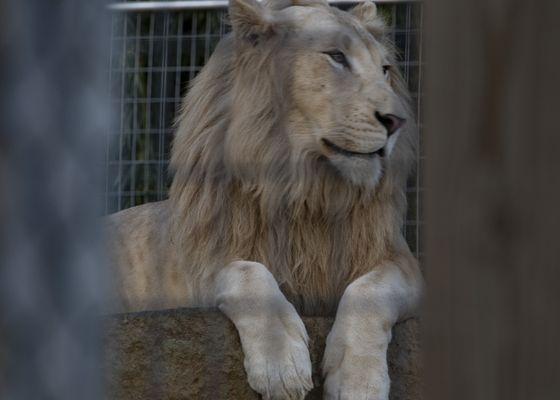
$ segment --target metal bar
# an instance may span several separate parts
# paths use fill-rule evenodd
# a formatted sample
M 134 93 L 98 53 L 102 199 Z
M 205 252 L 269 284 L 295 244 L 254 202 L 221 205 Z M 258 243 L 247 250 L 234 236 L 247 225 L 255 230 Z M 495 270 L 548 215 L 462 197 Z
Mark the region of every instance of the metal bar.
M 123 66 L 121 74 L 121 86 L 120 107 L 120 121 L 119 128 L 120 132 L 119 139 L 119 159 L 118 178 L 118 182 L 119 192 L 123 190 L 123 163 L 122 165 L 123 157 L 123 134 L 125 129 L 124 116 L 125 103 L 123 100 L 125 96 L 126 78 L 125 68 L 126 64 L 127 44 L 127 40 L 123 40 L 122 43 L 123 48 L 121 57 L 122 57 L 121 61 Z M 117 200 L 118 211 L 119 209 L 120 211 L 123 207 L 122 195 L 119 193 Z M 123 33 L 127 32 L 127 28 L 128 18 L 124 18 Z
M 417 231 L 416 233 L 418 242 L 417 241 L 416 258 L 422 263 L 423 259 L 422 248 L 420 240 L 422 234 L 423 239 L 423 231 L 421 228 L 423 217 L 423 197 L 421 194 L 421 189 L 423 189 L 422 175 L 423 167 L 423 154 L 424 152 L 422 147 L 423 143 L 421 139 L 422 123 L 423 123 L 421 109 L 422 105 L 421 101 L 422 99 L 423 81 L 423 68 L 419 67 L 418 72 L 417 105 L 416 111 L 418 131 L 416 181 L 417 190 L 416 195 Z M 419 37 L 418 42 L 414 44 L 418 47 L 418 61 L 421 66 L 423 62 L 423 35 L 424 7 L 421 5 L 419 20 Z
M 167 64 L 169 47 L 169 39 L 170 33 L 169 28 L 171 15 L 169 13 L 165 13 L 164 31 L 163 59 L 162 69 L 160 75 L 161 76 L 160 97 L 162 99 L 168 98 L 167 87 L 167 72 L 168 68 Z M 165 134 L 165 130 L 166 122 L 165 115 L 167 100 L 160 101 L 160 106 L 158 126 L 158 155 L 161 161 L 165 162 L 164 152 Z M 163 193 L 165 181 L 163 174 L 160 169 L 157 179 L 157 189 L 158 193 Z M 158 200 L 162 200 L 162 196 L 158 194 Z
M 148 11 L 170 11 L 196 9 L 198 10 L 205 9 L 214 9 L 227 8 L 229 2 L 226 0 L 194 0 L 190 1 L 148 1 L 111 3 L 106 7 L 113 11 L 133 12 Z M 418 2 L 422 0 L 376 0 L 376 4 L 388 4 L 403 3 Z M 329 0 L 329 3 L 334 4 L 351 4 L 358 3 L 361 1 L 351 0 Z
M 133 108 L 133 117 L 132 121 L 133 133 L 131 136 L 132 147 L 131 145 L 131 155 L 132 159 L 137 159 L 137 155 L 136 151 L 138 138 L 137 132 L 139 128 L 138 123 L 138 107 L 139 105 L 137 100 L 139 96 L 138 90 L 141 84 L 139 74 L 135 72 L 133 79 L 133 96 L 134 100 L 132 104 Z M 140 63 L 140 44 L 141 22 L 141 14 L 136 14 L 136 25 L 135 44 L 134 65 L 134 69 L 138 70 Z M 129 197 L 129 203 L 132 207 L 136 205 L 136 176 L 137 172 L 135 167 L 129 169 L 130 177 L 130 181 L 131 193 Z

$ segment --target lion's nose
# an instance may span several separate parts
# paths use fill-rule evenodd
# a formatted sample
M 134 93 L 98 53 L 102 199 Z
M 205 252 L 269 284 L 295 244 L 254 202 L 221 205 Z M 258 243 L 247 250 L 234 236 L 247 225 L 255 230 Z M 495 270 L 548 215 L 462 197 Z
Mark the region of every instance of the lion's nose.
M 401 127 L 405 124 L 406 120 L 395 115 L 391 114 L 382 114 L 378 112 L 375 112 L 375 116 L 380 123 L 387 129 L 388 136 L 390 136 L 394 133 Z

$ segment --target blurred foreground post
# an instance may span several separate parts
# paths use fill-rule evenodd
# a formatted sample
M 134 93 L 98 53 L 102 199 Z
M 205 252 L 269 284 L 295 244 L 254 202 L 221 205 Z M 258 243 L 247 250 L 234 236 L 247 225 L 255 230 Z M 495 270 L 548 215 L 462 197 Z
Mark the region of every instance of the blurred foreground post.
M 560 229 L 560 54 L 558 50 L 560 1 L 512 1 L 432 0 L 427 2 L 426 126 L 426 264 L 428 296 L 425 312 L 426 400 L 532 400 L 560 398 L 560 256 L 558 240 Z
M 0 204 L 0 398 L 8 400 L 33 399 L 82 400 L 102 398 L 100 338 L 97 317 L 103 296 L 103 269 L 98 231 L 101 186 L 98 179 L 102 164 L 102 142 L 105 134 L 107 57 L 103 48 L 108 42 L 105 10 L 101 1 L 54 1 L 50 0 L 18 1 L 0 0 Z

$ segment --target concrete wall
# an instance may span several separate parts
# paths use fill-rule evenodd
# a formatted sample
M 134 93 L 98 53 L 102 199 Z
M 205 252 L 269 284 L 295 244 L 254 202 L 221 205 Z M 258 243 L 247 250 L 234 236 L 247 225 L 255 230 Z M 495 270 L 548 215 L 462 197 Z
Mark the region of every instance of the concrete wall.
M 115 315 L 106 318 L 107 331 L 106 344 L 106 369 L 109 398 L 122 400 L 127 399 L 147 400 L 162 399 L 196 399 L 205 400 L 234 399 L 239 400 L 260 398 L 248 387 L 243 366 L 243 357 L 238 335 L 232 323 L 215 310 L 179 309 L 166 311 Z M 420 400 L 419 370 L 418 321 L 413 319 L 399 324 L 393 329 L 393 340 L 389 350 L 390 370 L 392 381 L 391 400 Z M 310 351 L 313 363 L 315 388 L 306 399 L 321 399 L 320 365 L 326 338 L 332 323 L 332 318 L 302 318 L 311 339 Z

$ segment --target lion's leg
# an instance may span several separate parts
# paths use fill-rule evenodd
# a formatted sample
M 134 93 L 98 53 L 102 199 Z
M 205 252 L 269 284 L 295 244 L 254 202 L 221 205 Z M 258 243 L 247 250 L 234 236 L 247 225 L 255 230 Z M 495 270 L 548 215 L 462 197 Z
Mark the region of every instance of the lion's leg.
M 307 347 L 308 337 L 303 323 L 293 306 L 287 300 L 281 292 L 274 278 L 264 265 L 254 262 L 238 261 L 230 264 L 220 272 L 217 279 L 216 296 L 217 305 L 235 325 L 239 333 L 245 357 L 244 363 L 250 386 L 266 399 L 303 399 L 305 395 L 312 387 L 310 355 Z
M 339 304 L 335 322 L 328 336 L 323 362 L 323 372 L 325 376 L 324 399 L 339 399 L 388 400 L 390 384 L 386 357 L 388 345 L 391 339 L 391 327 L 399 320 L 412 313 L 419 300 L 422 284 L 422 278 L 416 262 L 412 257 L 403 257 L 396 261 L 386 262 L 378 266 L 371 272 L 358 279 L 348 286 Z

